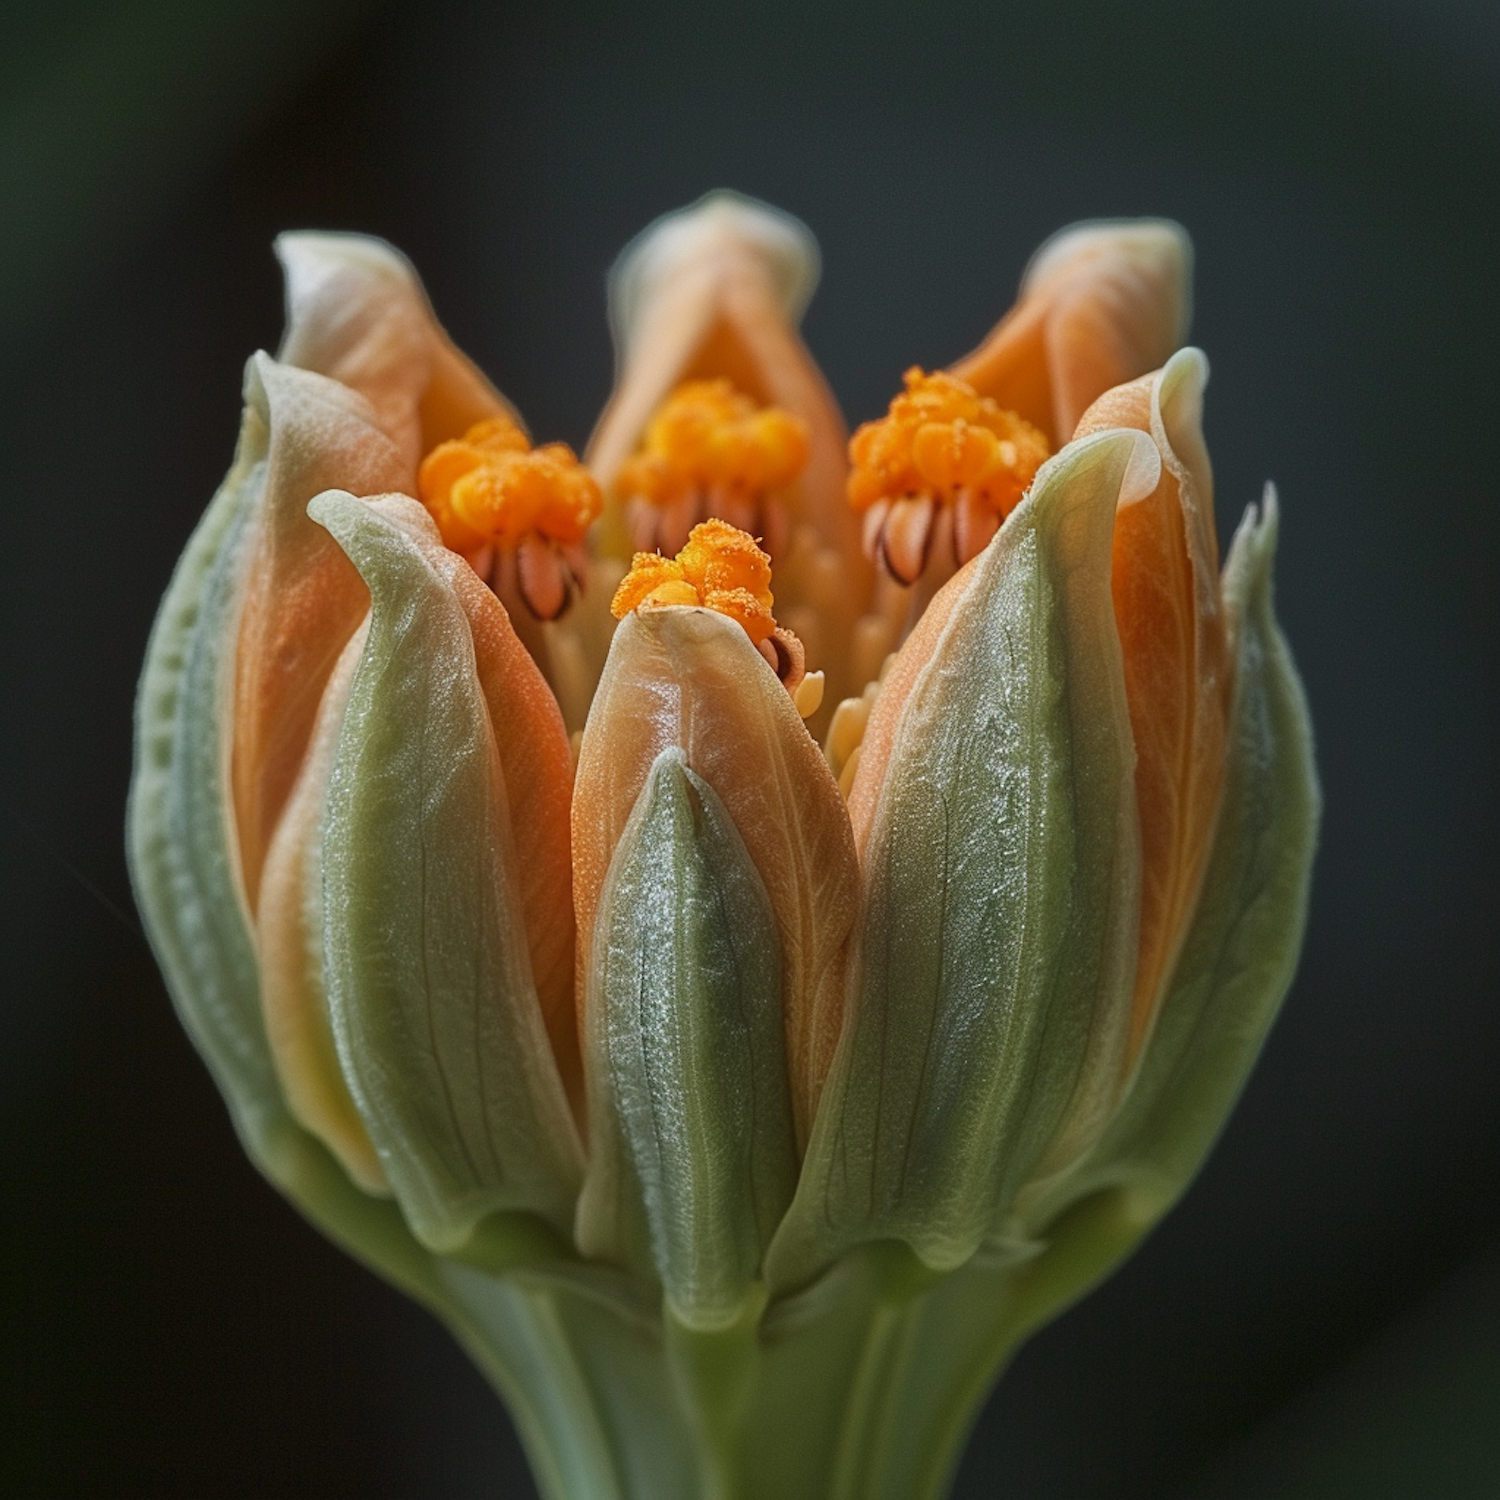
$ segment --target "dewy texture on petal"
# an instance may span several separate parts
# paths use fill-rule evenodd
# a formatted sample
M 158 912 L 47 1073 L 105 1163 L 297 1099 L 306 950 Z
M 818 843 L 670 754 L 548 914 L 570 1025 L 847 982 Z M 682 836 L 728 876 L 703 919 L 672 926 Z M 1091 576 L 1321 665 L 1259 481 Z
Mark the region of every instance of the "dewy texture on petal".
M 858 897 L 858 876 L 847 816 L 836 782 L 783 687 L 736 622 L 705 608 L 664 608 L 630 614 L 619 625 L 582 742 L 574 794 L 573 833 L 575 893 L 581 961 L 586 962 L 602 885 L 623 831 L 659 754 L 672 746 L 721 799 L 769 894 L 781 947 L 781 979 L 791 1091 L 800 1137 L 804 1138 L 842 1022 L 844 977 Z
M 1057 449 L 1067 440 L 1086 408 L 1104 392 L 1162 365 L 1185 337 L 1190 315 L 1191 244 L 1182 228 L 1168 220 L 1089 221 L 1058 232 L 1037 251 L 1024 275 L 1017 304 L 975 351 L 951 366 L 951 373 L 1040 428 Z
M 1152 493 L 1119 508 L 1114 532 L 1112 587 L 1137 759 L 1135 778 L 1142 842 L 1141 946 L 1129 1048 L 1131 1059 L 1139 1053 L 1198 895 L 1219 808 L 1230 681 L 1213 518 L 1213 480 L 1201 432 L 1202 396 L 1208 365 L 1199 350 L 1180 350 L 1162 370 L 1109 392 L 1090 407 L 1079 424 L 1077 436 L 1119 426 L 1150 433 L 1162 456 L 1161 480 Z
M 526 917 L 543 904 L 566 931 L 566 887 L 559 882 L 540 897 L 527 884 L 547 875 L 547 849 L 566 850 L 566 743 L 560 717 L 525 650 L 498 623 L 486 654 L 467 566 L 443 548 L 425 511 L 405 497 L 369 503 L 331 492 L 311 507 L 360 571 L 373 597 L 368 639 L 354 674 L 329 784 L 321 857 L 329 1003 L 341 1060 L 387 1177 L 417 1237 L 433 1248 L 460 1249 L 487 1214 L 522 1207 L 565 1227 L 581 1170 L 580 1147 L 543 1015 Z M 529 780 L 513 787 L 503 741 L 527 745 Z
M 791 1198 L 798 1168 L 781 1013 L 780 950 L 772 905 L 743 841 L 713 788 L 689 768 L 681 749 L 669 746 L 656 758 L 615 854 L 601 897 L 591 968 L 589 1055 L 604 1078 L 591 1095 L 593 1140 L 623 1140 L 645 1211 L 656 1270 L 679 1319 L 696 1328 L 724 1327 L 740 1316 L 766 1247 Z
M 1043 468 L 1032 493 L 975 563 L 949 585 L 946 619 L 936 637 L 914 635 L 904 649 L 920 663 L 914 673 L 892 668 L 899 689 L 875 709 L 889 724 L 888 751 L 861 763 L 852 800 L 873 808 L 860 844 L 865 903 L 859 946 L 860 981 L 816 1122 L 796 1201 L 772 1252 L 772 1279 L 797 1284 L 844 1249 L 863 1240 L 900 1237 L 935 1270 L 961 1265 L 993 1228 L 1014 1192 L 1044 1160 L 1083 1149 L 1115 1100 L 1136 951 L 1138 859 L 1128 717 L 1108 584 L 1113 513 L 1121 495 L 1155 487 L 1156 451 L 1144 436 L 1116 432 L 1074 444 Z

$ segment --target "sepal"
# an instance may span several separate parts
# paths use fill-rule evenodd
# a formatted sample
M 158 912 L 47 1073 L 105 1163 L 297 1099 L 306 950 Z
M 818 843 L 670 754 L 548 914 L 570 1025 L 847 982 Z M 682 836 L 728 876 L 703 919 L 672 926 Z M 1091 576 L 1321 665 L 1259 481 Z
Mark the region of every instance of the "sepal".
M 688 766 L 680 748 L 668 747 L 656 759 L 613 858 L 596 921 L 586 1026 L 591 1069 L 590 1128 L 625 1145 L 640 1194 L 657 1273 L 676 1317 L 692 1329 L 723 1329 L 742 1316 L 766 1246 L 792 1196 L 797 1164 L 781 1011 L 780 948 L 770 899 L 733 821 L 714 789 Z M 595 1157 L 591 1176 L 611 1176 L 619 1164 Z M 585 1222 L 593 1209 L 587 1183 L 579 1210 Z

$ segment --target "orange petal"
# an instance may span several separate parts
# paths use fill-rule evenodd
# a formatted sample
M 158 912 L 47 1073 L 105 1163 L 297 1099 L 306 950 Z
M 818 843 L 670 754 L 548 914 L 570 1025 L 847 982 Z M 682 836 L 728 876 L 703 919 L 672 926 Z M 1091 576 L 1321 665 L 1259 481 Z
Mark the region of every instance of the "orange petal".
M 858 547 L 859 521 L 845 502 L 847 430 L 836 401 L 796 328 L 819 274 L 816 244 L 806 227 L 776 210 L 733 194 L 717 193 L 648 227 L 620 256 L 611 275 L 611 305 L 619 372 L 616 389 L 590 440 L 586 458 L 608 496 L 613 496 L 615 476 L 633 453 L 654 413 L 681 381 L 724 377 L 758 404 L 789 412 L 807 426 L 806 467 L 784 490 L 786 524 L 763 519 L 765 541 L 780 569 L 778 590 L 784 608 L 795 613 L 815 608 L 827 626 L 819 658 L 835 697 L 863 688 L 843 651 L 874 587 L 874 571 Z M 832 556 L 844 570 L 844 585 L 831 600 L 818 593 L 823 558 Z M 606 501 L 604 533 L 617 536 L 616 550 L 625 551 L 625 523 L 616 498 Z M 681 546 L 680 534 L 663 530 L 663 551 Z
M 1160 371 L 1106 393 L 1084 414 L 1076 436 L 1116 426 L 1151 432 L 1163 456 L 1162 478 L 1152 494 L 1119 508 L 1113 542 L 1112 590 L 1124 661 L 1126 689 L 1137 755 L 1136 784 L 1142 843 L 1141 946 L 1128 1054 L 1136 1057 L 1149 1028 L 1196 901 L 1219 806 L 1226 742 L 1229 670 L 1212 516 L 1212 482 L 1199 426 L 1206 363 L 1196 350 L 1185 350 Z
M 245 891 L 252 913 L 256 910 L 262 865 L 268 845 L 302 763 L 324 689 L 338 656 L 368 608 L 368 591 L 331 537 L 305 515 L 308 502 L 323 490 L 339 486 L 367 493 L 399 486 L 406 470 L 400 453 L 382 431 L 368 402 L 332 380 L 256 355 L 247 372 L 247 404 L 260 413 L 270 431 L 264 486 L 252 542 L 237 646 L 231 778 Z
M 1055 449 L 1068 438 L 1083 411 L 1105 391 L 1161 365 L 1185 336 L 1189 310 L 1190 244 L 1180 226 L 1164 220 L 1122 220 L 1083 224 L 1061 231 L 1040 248 L 1024 275 L 1018 302 L 977 350 L 954 364 L 950 372 L 1044 430 Z
M 954 609 L 973 576 L 972 562 L 959 569 L 938 591 L 895 656 L 882 681 L 860 742 L 858 766 L 849 794 L 848 810 L 856 848 L 862 857 L 903 708 L 922 669 L 930 659 Z
M 320 830 L 326 789 L 338 743 L 351 682 L 367 632 L 362 626 L 345 646 L 324 693 L 311 746 L 266 858 L 256 930 L 262 1005 L 267 1037 L 291 1114 L 329 1148 L 359 1185 L 371 1193 L 389 1193 L 386 1177 L 339 1064 L 323 979 L 321 907 Z
M 625 616 L 615 636 L 582 742 L 573 805 L 574 895 L 579 934 L 580 998 L 599 896 L 614 850 L 655 758 L 668 746 L 680 746 L 690 767 L 722 798 L 768 891 L 781 939 L 787 1046 L 799 1140 L 804 1141 L 842 1023 L 845 963 L 858 900 L 857 868 L 847 814 L 835 781 L 786 691 L 736 622 L 706 609 L 667 608 Z
M 445 569 L 472 632 L 478 678 L 489 712 L 511 808 L 511 828 L 534 983 L 564 1086 L 576 1107 L 582 1095 L 573 992 L 574 940 L 570 848 L 571 752 L 557 700 L 517 634 L 498 598 L 461 559 L 445 550 L 432 556 L 433 565 Z

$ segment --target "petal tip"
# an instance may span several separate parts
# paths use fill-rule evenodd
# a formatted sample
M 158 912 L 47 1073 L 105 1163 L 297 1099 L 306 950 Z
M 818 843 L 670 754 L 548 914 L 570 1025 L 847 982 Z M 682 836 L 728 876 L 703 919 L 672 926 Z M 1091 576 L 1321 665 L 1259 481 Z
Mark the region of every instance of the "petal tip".
M 1045 282 L 1065 277 L 1107 255 L 1139 274 L 1144 275 L 1173 290 L 1175 305 L 1174 345 L 1185 336 L 1190 319 L 1193 254 L 1191 238 L 1180 223 L 1162 218 L 1085 220 L 1063 228 L 1047 239 L 1034 254 L 1022 275 L 1021 294 L 1030 294 Z
M 804 223 L 790 214 L 751 197 L 721 189 L 709 193 L 690 206 L 663 214 L 634 238 L 619 255 L 608 276 L 611 317 L 619 347 L 629 348 L 642 308 L 658 285 L 679 275 L 695 262 L 712 262 L 727 255 L 746 254 L 758 261 L 768 276 L 789 319 L 796 322 L 812 296 L 820 275 L 820 259 L 816 239 Z

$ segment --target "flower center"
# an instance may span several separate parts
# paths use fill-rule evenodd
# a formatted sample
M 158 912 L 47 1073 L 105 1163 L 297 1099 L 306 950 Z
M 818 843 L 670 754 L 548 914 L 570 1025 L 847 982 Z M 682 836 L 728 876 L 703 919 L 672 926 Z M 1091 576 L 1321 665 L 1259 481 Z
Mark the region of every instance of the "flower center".
M 760 407 L 725 378 L 681 383 L 657 411 L 645 429 L 640 448 L 621 467 L 614 489 L 625 505 L 631 543 L 640 551 L 676 552 L 683 547 L 694 524 L 710 516 L 721 517 L 748 534 L 771 537 L 772 551 L 777 551 L 774 533 L 783 528 L 778 512 L 767 507 L 767 497 L 796 479 L 809 459 L 809 432 L 803 420 L 777 407 Z
M 619 620 L 632 611 L 679 606 L 709 608 L 738 622 L 786 687 L 803 718 L 814 713 L 822 700 L 823 673 L 806 674 L 803 645 L 793 633 L 778 626 L 772 611 L 771 560 L 749 534 L 720 519 L 710 519 L 694 526 L 683 548 L 672 559 L 655 552 L 637 552 L 611 603 L 612 614 Z
M 861 425 L 849 442 L 848 499 L 855 510 L 864 514 L 865 550 L 903 584 L 914 583 L 925 567 L 940 510 L 950 511 L 954 559 L 960 565 L 982 550 L 1025 492 L 1050 450 L 1045 435 L 1015 412 L 1003 408 L 954 376 L 912 368 L 905 373 L 905 391 L 892 399 L 887 416 Z
M 437 523 L 444 545 L 471 558 L 479 572 L 486 572 L 489 559 L 476 556 L 489 548 L 514 555 L 514 570 L 520 595 L 534 616 L 553 620 L 565 611 L 586 565 L 580 545 L 587 529 L 600 513 L 603 501 L 598 485 L 567 444 L 555 443 L 532 449 L 523 431 L 503 414 L 470 427 L 462 439 L 440 443 L 424 458 L 418 473 L 418 495 Z

